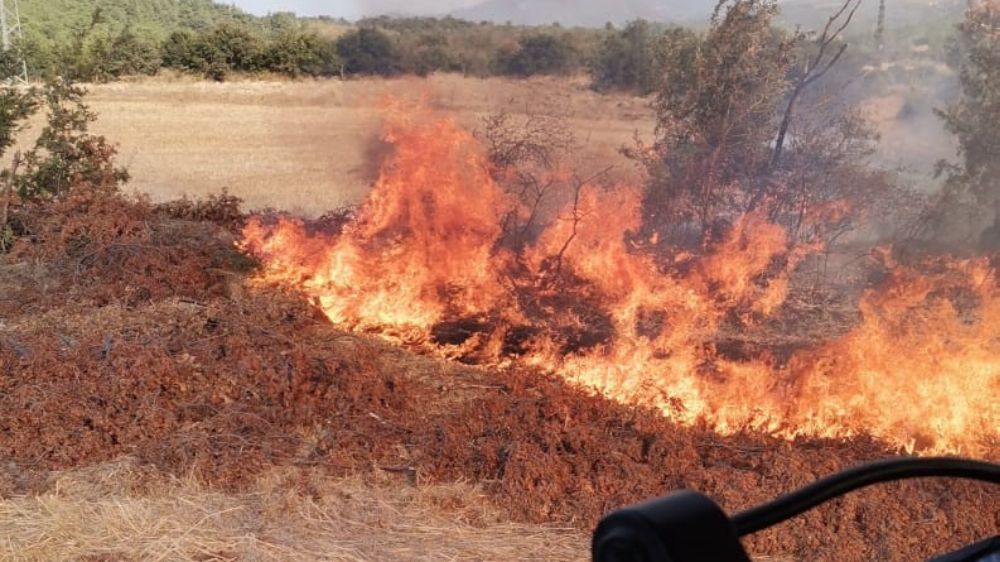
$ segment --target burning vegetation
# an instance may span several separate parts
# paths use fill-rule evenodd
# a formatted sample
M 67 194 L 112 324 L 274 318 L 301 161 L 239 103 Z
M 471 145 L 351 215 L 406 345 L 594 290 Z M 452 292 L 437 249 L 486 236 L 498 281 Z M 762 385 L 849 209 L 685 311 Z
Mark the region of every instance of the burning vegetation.
M 817 35 L 772 34 L 773 2 L 746 0 L 720 4 L 699 50 L 684 67 L 670 68 L 654 103 L 658 117 L 655 142 L 626 150 L 644 177 L 579 172 L 592 166 L 572 162 L 572 142 L 556 117 L 534 116 L 516 126 L 504 115 L 486 118 L 483 139 L 421 109 L 389 104 L 384 140 L 394 146 L 368 199 L 329 232 L 292 218 L 250 220 L 241 246 L 264 261 L 262 279 L 302 290 L 337 324 L 478 365 L 527 364 L 626 404 L 653 407 L 672 420 L 729 434 L 749 429 L 789 439 L 804 436 L 845 438 L 866 433 L 908 452 L 995 455 L 1000 427 L 1000 356 L 998 283 L 989 252 L 958 252 L 947 257 L 910 250 L 927 243 L 911 236 L 893 248 L 895 235 L 873 243 L 848 233 L 877 226 L 897 232 L 932 223 L 940 208 L 956 209 L 963 192 L 983 201 L 995 196 L 995 179 L 984 179 L 981 160 L 969 162 L 978 180 L 966 183 L 955 171 L 940 202 L 927 204 L 867 162 L 877 138 L 850 109 L 831 110 L 809 96 L 810 87 L 837 63 L 846 49 L 840 38 L 859 6 L 846 0 Z M 845 282 L 826 283 L 831 254 L 843 258 L 847 244 L 866 258 Z M 816 331 L 802 308 L 832 312 L 829 297 L 853 310 L 833 330 Z M 984 105 L 982 89 L 970 84 L 964 104 L 953 115 Z M 793 53 L 805 44 L 808 57 Z M 986 16 L 970 14 L 972 24 Z
M 390 115 L 385 138 L 395 146 L 369 198 L 334 232 L 324 232 L 296 219 L 249 220 L 242 245 L 266 263 L 261 278 L 301 290 L 318 304 L 333 323 L 468 362 L 496 366 L 514 362 L 534 366 L 627 404 L 655 407 L 670 419 L 686 425 L 704 424 L 725 435 L 751 428 L 784 437 L 811 436 L 844 438 L 867 433 L 907 451 L 982 454 L 995 450 L 1000 417 L 997 325 L 1000 320 L 1000 296 L 994 271 L 986 259 L 935 258 L 912 264 L 900 264 L 888 249 L 872 251 L 883 277 L 859 294 L 859 321 L 841 334 L 822 341 L 801 342 L 779 353 L 763 342 L 738 354 L 724 345 L 725 333 L 787 318 L 796 306 L 788 302 L 800 264 L 822 250 L 820 243 L 795 241 L 785 228 L 758 212 L 744 214 L 708 232 L 696 247 L 684 248 L 643 237 L 642 189 L 634 185 L 586 180 L 556 170 L 540 181 L 563 187 L 570 200 L 544 222 L 495 177 L 488 153 L 473 135 L 446 119 L 399 111 Z

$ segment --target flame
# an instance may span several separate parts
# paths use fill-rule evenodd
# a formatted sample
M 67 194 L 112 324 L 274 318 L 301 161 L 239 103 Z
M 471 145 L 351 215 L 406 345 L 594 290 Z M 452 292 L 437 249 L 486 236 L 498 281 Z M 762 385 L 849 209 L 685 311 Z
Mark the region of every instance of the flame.
M 257 218 L 248 223 L 241 246 L 263 260 L 262 282 L 287 284 L 313 297 L 332 322 L 351 329 L 371 331 L 397 341 L 428 344 L 446 354 L 471 353 L 483 364 L 514 360 L 543 369 L 623 403 L 655 407 L 680 424 L 707 424 L 722 434 L 751 429 L 791 438 L 802 436 L 843 438 L 866 433 L 909 451 L 995 453 L 1000 429 L 1000 296 L 996 276 L 985 260 L 941 260 L 930 275 L 898 264 L 881 252 L 889 277 L 880 290 L 868 290 L 860 300 L 861 321 L 845 334 L 779 361 L 764 354 L 748 359 L 728 358 L 716 348 L 726 322 L 748 325 L 781 312 L 795 268 L 818 246 L 791 244 L 785 229 L 755 214 L 738 217 L 699 253 L 657 250 L 656 240 L 639 240 L 641 189 L 631 185 L 578 185 L 571 200 L 520 255 L 502 246 L 503 216 L 522 211 L 491 175 L 484 150 L 471 135 L 450 120 L 395 110 L 387 119 L 385 138 L 394 146 L 371 193 L 340 234 L 312 233 L 302 221 L 285 217 L 272 224 Z M 477 318 L 475 333 L 459 344 L 435 344 L 432 333 L 441 322 Z
M 816 434 L 832 435 L 831 428 L 848 427 L 863 428 L 877 436 L 897 436 L 909 450 L 930 448 L 945 451 L 977 450 L 976 444 L 1000 437 L 1000 296 L 995 272 L 986 260 L 938 260 L 934 274 L 903 267 L 884 254 L 891 276 L 880 291 L 868 290 L 860 302 L 863 321 L 843 337 L 812 352 L 796 357 L 790 369 L 801 374 L 801 382 L 792 402 L 810 405 L 796 412 L 800 424 Z
M 490 177 L 484 154 L 473 136 L 448 120 L 414 122 L 396 113 L 388 123 L 385 139 L 396 147 L 365 204 L 339 237 L 307 233 L 303 222 L 283 217 L 274 227 L 252 220 L 244 233 L 244 245 L 263 257 L 267 264 L 266 279 L 288 281 L 315 297 L 331 321 L 358 329 L 391 329 L 398 334 L 424 333 L 447 313 L 469 316 L 491 308 L 502 292 L 491 249 L 500 232 L 499 213 L 504 207 L 505 194 Z

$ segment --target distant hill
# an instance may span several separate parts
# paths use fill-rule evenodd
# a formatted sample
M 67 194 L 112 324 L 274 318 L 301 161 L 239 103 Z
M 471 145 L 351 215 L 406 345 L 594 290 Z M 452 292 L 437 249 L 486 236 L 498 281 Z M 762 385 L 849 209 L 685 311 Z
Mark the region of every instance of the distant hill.
M 707 22 L 716 4 L 716 0 L 484 0 L 478 4 L 452 12 L 452 16 L 473 21 L 511 22 L 516 25 L 546 25 L 555 22 L 568 26 L 600 27 L 609 21 L 617 25 L 636 19 L 682 24 L 703 24 Z M 961 15 L 966 0 L 887 0 L 888 24 L 899 27 L 939 21 L 943 17 L 956 21 Z M 840 0 L 781 0 L 782 17 L 788 24 L 812 27 L 822 25 L 828 16 L 843 4 Z M 874 22 L 878 11 L 878 0 L 864 0 L 858 14 L 858 21 Z
M 19 4 L 23 30 L 28 37 L 64 40 L 89 28 L 99 8 L 97 25 L 117 30 L 127 26 L 139 35 L 161 39 L 174 30 L 183 29 L 198 30 L 226 21 L 237 21 L 252 22 L 255 18 L 233 6 L 215 3 L 210 0 L 20 0 Z
M 475 21 L 510 22 L 515 25 L 545 25 L 557 22 L 565 26 L 578 26 L 599 27 L 609 22 L 619 25 L 628 21 L 638 19 L 678 23 L 704 22 L 708 19 L 715 4 L 715 0 L 500 0 L 485 0 L 479 4 L 452 12 L 454 17 Z
M 886 19 L 887 29 L 898 29 L 931 24 L 948 24 L 961 20 L 967 0 L 886 0 Z M 821 27 L 829 16 L 842 6 L 842 0 L 785 0 L 780 3 L 783 19 L 788 23 L 812 28 Z M 877 18 L 879 5 L 879 0 L 863 0 L 856 16 L 857 22 L 874 24 Z

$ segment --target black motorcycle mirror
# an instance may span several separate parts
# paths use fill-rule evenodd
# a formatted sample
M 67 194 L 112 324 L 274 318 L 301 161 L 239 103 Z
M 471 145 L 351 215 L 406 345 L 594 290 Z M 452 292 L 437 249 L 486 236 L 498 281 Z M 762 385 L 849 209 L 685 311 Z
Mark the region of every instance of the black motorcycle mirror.
M 879 483 L 912 478 L 931 477 L 964 478 L 1000 484 L 1000 465 L 983 462 L 951 458 L 901 458 L 885 460 L 852 468 L 824 478 L 812 484 L 767 503 L 729 517 L 714 501 L 699 493 L 687 490 L 610 513 L 599 524 L 593 535 L 592 550 L 594 562 L 751 562 L 741 544 L 740 538 L 773 526 L 809 510 L 827 501 L 857 489 Z M 931 562 L 1000 562 L 1000 537 L 994 537 L 937 559 Z

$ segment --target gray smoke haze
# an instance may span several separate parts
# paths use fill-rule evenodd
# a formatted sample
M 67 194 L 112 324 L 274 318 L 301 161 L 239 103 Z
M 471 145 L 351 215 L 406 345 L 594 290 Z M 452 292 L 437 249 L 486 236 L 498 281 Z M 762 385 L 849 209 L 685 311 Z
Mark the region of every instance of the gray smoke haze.
M 239 8 L 258 15 L 281 11 L 291 11 L 303 16 L 317 16 L 322 15 L 352 19 L 366 16 L 390 13 L 431 15 L 448 13 L 476 4 L 479 0 L 230 0 Z
M 547 24 L 557 20 L 566 25 L 600 26 L 609 21 L 619 23 L 639 18 L 680 23 L 704 23 L 718 0 L 222 0 L 232 2 L 240 8 L 259 15 L 280 11 L 291 11 L 308 16 L 324 15 L 349 19 L 385 14 L 439 16 L 451 14 L 473 20 L 509 21 L 520 24 Z M 827 16 L 837 3 L 826 0 L 778 0 L 789 23 L 811 26 L 824 23 Z M 933 11 L 964 5 L 965 0 L 895 0 L 890 7 L 890 19 L 897 24 L 923 18 L 929 9 Z M 861 19 L 872 19 L 879 2 L 867 1 L 862 3 Z

